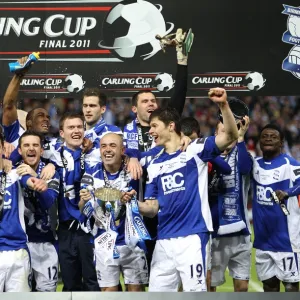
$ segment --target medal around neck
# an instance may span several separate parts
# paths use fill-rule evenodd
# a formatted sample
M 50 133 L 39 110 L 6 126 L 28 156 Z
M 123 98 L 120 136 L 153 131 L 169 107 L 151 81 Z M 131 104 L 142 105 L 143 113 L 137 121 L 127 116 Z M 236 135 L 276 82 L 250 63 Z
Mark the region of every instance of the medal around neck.
M 106 187 L 102 187 L 95 190 L 94 194 L 98 201 L 97 201 L 99 205 L 98 209 L 101 209 L 103 214 L 105 215 L 107 213 L 112 213 L 115 220 L 119 219 L 124 215 L 125 211 L 124 205 L 121 204 L 120 201 L 122 195 L 121 191 L 115 188 Z

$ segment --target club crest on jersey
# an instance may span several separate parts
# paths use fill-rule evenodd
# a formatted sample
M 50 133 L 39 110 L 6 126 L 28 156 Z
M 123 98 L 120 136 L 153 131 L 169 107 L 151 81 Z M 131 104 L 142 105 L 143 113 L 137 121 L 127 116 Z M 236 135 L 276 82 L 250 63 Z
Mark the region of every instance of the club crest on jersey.
M 161 177 L 161 181 L 164 193 L 164 195 L 166 195 L 175 192 L 183 191 L 185 190 L 184 181 L 184 177 L 182 173 L 178 172 L 177 172 L 173 174 L 169 174 Z

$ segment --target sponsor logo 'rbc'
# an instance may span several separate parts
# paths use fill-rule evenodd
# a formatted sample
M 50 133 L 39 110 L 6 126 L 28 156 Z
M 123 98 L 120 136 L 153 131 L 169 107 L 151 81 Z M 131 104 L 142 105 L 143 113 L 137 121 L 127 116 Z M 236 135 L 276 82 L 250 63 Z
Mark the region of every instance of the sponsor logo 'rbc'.
M 176 172 L 176 173 L 168 175 L 163 176 L 161 179 L 162 185 L 164 192 L 167 192 L 172 190 L 178 188 L 182 187 L 184 185 L 183 174 L 179 172 Z
M 257 196 L 257 199 L 260 201 L 265 201 L 270 202 L 272 201 L 271 196 L 272 191 L 273 193 L 273 189 L 269 187 L 257 186 L 256 192 Z

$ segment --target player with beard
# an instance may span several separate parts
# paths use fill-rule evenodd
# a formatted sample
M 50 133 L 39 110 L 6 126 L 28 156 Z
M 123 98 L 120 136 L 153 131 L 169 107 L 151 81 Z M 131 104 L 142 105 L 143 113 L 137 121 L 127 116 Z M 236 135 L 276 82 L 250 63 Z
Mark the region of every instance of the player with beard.
M 190 144 L 185 152 L 180 152 L 180 116 L 174 108 L 157 109 L 151 114 L 150 121 L 151 128 L 149 132 L 152 136 L 156 144 L 161 146 L 165 149 L 151 161 L 148 167 L 148 178 L 145 194 L 145 202 L 139 202 L 140 213 L 151 218 L 158 213 L 158 235 L 151 266 L 149 286 L 149 291 L 177 291 L 180 280 L 184 291 L 206 291 L 206 284 L 205 280 L 206 274 L 206 256 L 205 249 L 212 226 L 207 193 L 207 161 L 217 156 L 236 139 L 238 133 L 234 118 L 227 102 L 227 95 L 224 89 L 216 88 L 209 91 L 210 98 L 218 105 L 222 112 L 226 135 L 196 140 Z
M 63 115 L 59 123 L 60 130 L 60 135 L 63 139 L 64 143 L 58 146 L 54 153 L 55 163 L 62 182 L 62 190 L 59 196 L 59 225 L 58 232 L 59 254 L 59 259 L 63 283 L 64 283 L 63 291 L 99 291 L 95 269 L 93 263 L 93 245 L 91 242 L 93 238 L 89 231 L 82 223 L 83 219 L 80 211 L 78 205 L 80 199 L 79 195 L 81 179 L 85 171 L 85 153 L 82 148 L 84 136 L 84 120 L 82 115 L 73 113 Z
M 138 181 L 132 179 L 126 168 L 126 164 L 124 160 L 125 149 L 123 145 L 122 137 L 114 133 L 107 133 L 101 140 L 100 153 L 102 162 L 86 170 L 82 180 L 82 185 L 83 189 L 80 192 L 81 199 L 79 205 L 83 211 L 87 212 L 88 217 L 95 220 L 93 230 L 95 237 L 95 245 L 96 267 L 98 281 L 102 291 L 118 291 L 118 285 L 121 271 L 128 291 L 143 291 L 143 285 L 148 283 L 148 271 L 146 259 L 144 251 L 137 247 L 134 249 L 130 248 L 125 242 L 125 214 L 122 214 L 118 220 L 119 224 L 116 229 L 117 233 L 116 244 L 116 248 L 120 255 L 119 259 L 112 260 L 112 253 L 98 246 L 98 242 L 102 237 L 101 235 L 105 232 L 98 220 L 97 213 L 92 212 L 98 210 L 98 200 L 92 197 L 86 186 L 91 186 L 95 189 L 103 187 L 113 188 L 123 192 L 123 197 L 131 197 L 135 191 L 128 192 L 129 187 L 136 190 L 138 185 Z M 125 206 L 120 209 L 125 211 Z M 122 206 L 122 197 L 120 204 Z
M 2 158 L 4 141 L 4 137 L 1 131 L 0 136 L 0 187 L 0 292 L 27 292 L 31 290 L 30 284 L 31 278 L 30 258 L 28 253 L 27 240 L 27 236 L 25 231 L 24 212 L 24 201 L 22 192 L 22 188 L 28 188 L 43 197 L 47 191 L 47 183 L 43 180 L 28 175 L 18 176 L 16 168 L 7 173 L 3 171 Z
M 133 95 L 132 100 L 132 110 L 136 115 L 136 119 L 124 127 L 124 143 L 127 148 L 137 150 L 141 152 L 146 152 L 155 146 L 151 135 L 149 135 L 150 126 L 149 119 L 152 112 L 158 108 L 156 96 L 151 92 L 153 91 L 142 90 Z M 183 110 L 186 96 L 188 71 L 187 65 L 188 57 L 182 54 L 182 44 L 180 44 L 176 47 L 177 57 L 177 69 L 175 85 L 173 94 L 169 103 L 169 107 L 174 107 L 181 116 Z M 151 266 L 152 255 L 154 250 L 157 233 L 157 217 L 151 218 L 144 217 L 145 224 L 151 236 L 152 240 L 146 242 L 148 251 L 147 256 L 148 265 Z M 147 176 L 147 172 L 144 172 L 139 185 L 139 198 L 144 200 L 143 193 Z M 178 29 L 176 33 L 176 40 L 181 43 L 184 39 L 185 35 L 182 31 L 182 29 Z
M 299 291 L 300 272 L 299 273 L 300 231 L 300 211 L 299 206 L 300 184 L 300 163 L 288 155 L 282 152 L 284 141 L 284 136 L 280 128 L 276 125 L 272 124 L 268 124 L 261 130 L 259 141 L 263 156 L 255 159 L 252 172 L 253 180 L 253 220 L 255 237 L 254 244 L 254 248 L 256 248 L 256 269 L 258 278 L 262 281 L 265 292 L 280 292 L 280 281 L 282 281 L 286 292 L 295 292 Z
M 47 181 L 48 188 L 46 192 L 42 193 L 36 193 L 28 188 L 24 188 L 25 218 L 26 231 L 28 238 L 28 246 L 30 254 L 33 276 L 36 283 L 36 290 L 42 292 L 56 292 L 58 277 L 58 257 L 57 252 L 54 246 L 56 236 L 55 232 L 56 228 L 56 222 L 51 222 L 49 211 L 53 205 L 56 210 L 55 203 L 59 193 L 60 178 L 56 171 L 53 178 Z M 17 168 L 17 174 L 21 176 L 28 175 L 39 178 L 45 165 L 41 160 L 41 156 L 43 151 L 42 143 L 43 137 L 38 133 L 31 131 L 25 131 L 19 139 L 19 145 L 18 150 L 23 159 L 21 164 Z

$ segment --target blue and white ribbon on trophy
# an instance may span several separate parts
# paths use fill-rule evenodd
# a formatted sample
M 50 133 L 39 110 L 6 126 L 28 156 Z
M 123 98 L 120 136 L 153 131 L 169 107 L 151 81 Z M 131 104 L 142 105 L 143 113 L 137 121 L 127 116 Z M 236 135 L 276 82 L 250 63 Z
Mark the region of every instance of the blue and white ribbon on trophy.
M 151 240 L 151 237 L 146 228 L 139 212 L 138 201 L 134 195 L 130 202 L 126 203 L 126 208 L 125 231 L 125 242 L 133 251 L 137 246 L 141 249 L 147 252 L 146 246 L 145 244 L 145 240 Z

